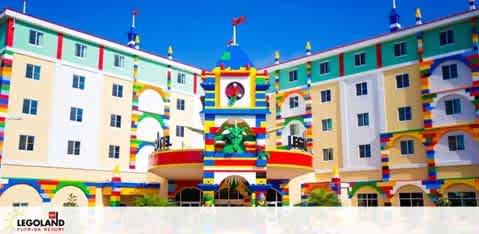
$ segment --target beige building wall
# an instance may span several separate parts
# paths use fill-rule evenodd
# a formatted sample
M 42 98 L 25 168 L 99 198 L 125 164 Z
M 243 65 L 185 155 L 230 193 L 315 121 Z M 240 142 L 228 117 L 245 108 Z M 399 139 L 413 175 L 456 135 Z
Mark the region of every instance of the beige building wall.
M 0 196 L 0 207 L 5 206 L 11 206 L 15 203 L 27 203 L 23 205 L 32 206 L 41 206 L 43 205 L 42 200 L 39 193 L 32 187 L 28 185 L 27 185 L 19 184 L 21 185 L 16 185 L 11 187 Z
M 266 128 L 267 130 L 271 130 L 275 128 L 276 127 L 275 123 L 276 117 L 276 95 L 272 94 L 270 95 L 269 96 L 269 109 L 270 113 L 266 118 Z M 276 147 L 276 131 L 272 131 L 267 134 L 266 143 L 266 148 L 269 149 L 275 149 Z
M 103 84 L 102 110 L 102 122 L 99 134 L 101 134 L 101 143 L 99 149 L 100 164 L 102 169 L 111 170 L 118 164 L 122 170 L 126 170 L 129 168 L 130 148 L 131 122 L 132 96 L 132 82 L 127 80 L 117 78 L 109 76 L 104 76 L 103 78 L 104 86 Z M 120 146 L 120 154 L 119 159 L 115 159 L 109 158 L 109 146 L 112 145 Z M 112 97 L 112 88 L 113 84 L 118 84 L 123 86 L 123 98 Z M 121 115 L 121 128 L 112 127 L 110 124 L 111 114 Z
M 386 132 L 392 132 L 404 130 L 423 128 L 423 118 L 421 92 L 421 82 L 418 64 L 411 65 L 389 70 L 384 72 L 384 86 L 385 92 L 384 92 L 386 123 Z M 399 121 L 398 107 L 411 106 L 412 118 L 410 121 Z M 396 81 L 396 76 L 405 73 L 409 74 L 409 87 L 405 88 L 397 88 Z
M 312 104 L 313 124 L 312 122 L 313 130 L 313 145 L 314 159 L 313 164 L 315 169 L 324 170 L 330 170 L 336 167 L 341 169 L 342 165 L 342 156 L 341 124 L 340 107 L 339 82 L 336 81 L 312 87 L 312 91 L 311 93 L 313 102 Z M 328 148 L 333 148 L 333 160 L 325 161 L 323 157 L 323 150 Z M 321 92 L 326 90 L 331 90 L 331 101 L 322 103 L 321 100 Z M 323 131 L 322 126 L 322 120 L 326 119 L 332 119 L 332 130 L 328 131 Z
M 202 130 L 201 124 L 197 124 L 200 122 L 200 117 L 199 113 L 202 109 L 201 104 L 199 97 L 179 92 L 171 92 L 170 101 L 170 118 L 169 122 L 170 132 L 170 137 L 173 149 L 181 149 L 202 148 L 203 139 L 203 135 L 187 128 L 187 126 L 196 129 Z M 184 137 L 180 137 L 176 136 L 176 126 L 185 126 Z M 177 100 L 181 99 L 185 100 L 185 110 L 177 110 Z
M 51 105 L 53 84 L 53 80 L 55 76 L 55 64 L 51 62 L 40 59 L 34 58 L 16 53 L 13 59 L 13 63 L 10 90 L 8 113 L 6 123 L 3 164 L 13 161 L 22 163 L 25 162 L 31 162 L 46 163 L 48 160 L 48 144 L 52 103 Z M 19 150 L 19 135 L 30 135 L 35 137 L 34 146 L 34 151 L 29 151 Z M 38 101 L 37 111 L 36 115 L 22 114 L 23 102 L 25 98 L 36 100 Z M 41 66 L 40 80 L 28 79 L 25 77 L 27 64 L 37 65 Z M 8 177 L 10 174 L 4 173 L 3 176 Z

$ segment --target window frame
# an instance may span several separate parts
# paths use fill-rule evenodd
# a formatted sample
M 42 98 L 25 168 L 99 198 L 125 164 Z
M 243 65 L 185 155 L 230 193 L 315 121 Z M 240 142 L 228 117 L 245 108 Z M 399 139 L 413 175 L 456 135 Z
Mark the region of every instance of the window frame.
M 362 96 L 367 96 L 368 94 L 368 82 L 366 81 L 362 81 L 360 82 L 355 84 L 356 90 L 356 95 L 357 97 Z
M 460 98 L 454 98 L 452 99 L 444 100 L 445 114 L 449 116 L 450 115 L 457 115 L 462 113 L 462 103 Z
M 395 58 L 399 58 L 402 57 L 407 56 L 408 52 L 407 43 L 406 41 L 401 41 L 393 44 L 393 53 Z M 400 54 L 398 56 L 396 53 L 396 46 L 399 45 Z M 403 47 L 400 45 L 404 45 Z M 401 53 L 402 52 L 404 53 Z
M 414 155 L 415 153 L 415 144 L 414 140 L 409 139 L 407 140 L 401 140 L 399 144 L 400 146 L 400 154 L 406 156 Z M 405 146 L 406 150 L 406 152 L 403 151 L 403 146 Z M 405 145 L 402 144 L 404 143 Z
M 186 83 L 186 74 L 182 72 L 178 72 L 177 75 L 177 83 L 183 85 L 187 84 Z
M 114 54 L 113 65 L 115 68 L 123 70 L 125 67 L 125 56 L 120 54 Z
M 411 106 L 406 106 L 402 107 L 399 107 L 398 110 L 398 118 L 399 122 L 404 122 L 411 121 L 412 119 L 412 110 Z
M 82 90 L 86 89 L 85 88 L 85 83 L 86 79 L 85 76 L 81 75 L 74 74 L 72 80 L 72 88 Z
M 44 33 L 40 31 L 32 29 L 30 29 L 29 32 L 28 44 L 31 46 L 33 46 L 41 48 L 43 45 Z M 33 44 L 31 40 L 32 35 L 33 32 L 34 37 L 34 41 Z
M 109 145 L 108 158 L 111 159 L 120 159 L 120 146 L 118 145 Z
M 35 149 L 35 136 L 29 135 L 20 134 L 19 136 L 18 149 L 18 150 L 23 151 L 34 151 Z
M 176 137 L 179 137 L 184 138 L 185 127 L 182 125 L 176 125 L 176 129 L 175 133 Z
M 365 112 L 363 113 L 358 113 L 357 116 L 357 126 L 360 127 L 368 127 L 370 125 L 369 116 L 369 112 Z
M 117 128 L 121 128 L 122 126 L 122 116 L 117 114 L 111 114 L 110 119 L 110 127 Z
M 402 74 L 397 74 L 395 75 L 396 85 L 396 89 L 405 89 L 410 87 L 410 80 L 409 73 L 400 73 Z M 408 83 L 407 84 L 407 85 L 404 84 Z M 399 79 L 400 77 L 400 81 Z M 408 82 L 405 82 L 406 81 Z
M 38 115 L 38 100 L 28 98 L 24 98 L 22 104 L 22 114 L 33 115 Z
M 327 89 L 325 90 L 321 90 L 320 94 L 321 96 L 321 103 L 326 103 L 331 102 L 332 98 L 331 89 Z M 325 100 L 326 99 L 328 100 Z
M 403 192 L 399 193 L 399 206 L 402 207 L 423 207 L 424 205 L 424 194 L 421 192 Z M 405 204 L 405 203 L 409 203 L 410 204 Z M 421 194 L 420 195 L 420 196 L 417 195 Z
M 289 100 L 289 109 L 294 109 L 299 108 L 299 96 L 295 95 L 296 96 L 292 96 L 288 98 Z
M 79 43 L 75 43 L 75 49 L 74 53 L 75 57 L 79 58 L 80 59 L 85 59 L 87 56 L 87 52 L 88 46 L 85 44 Z
M 371 158 L 372 154 L 371 149 L 371 144 L 360 144 L 359 147 L 359 157 L 360 159 L 367 158 Z
M 377 193 L 358 193 L 357 196 L 357 203 L 358 207 L 378 207 L 379 205 L 379 197 Z
M 319 75 L 321 75 L 321 76 L 330 74 L 331 69 L 330 68 L 330 62 L 329 60 L 327 61 L 323 61 L 319 63 Z M 323 65 L 327 66 L 326 67 L 326 72 L 323 72 Z
M 443 65 L 441 66 L 442 80 L 446 80 L 444 81 L 458 79 L 459 77 L 458 68 L 458 64 L 456 63 L 450 63 L 452 64 Z M 448 74 L 447 76 L 446 78 L 446 74 Z
M 26 79 L 35 80 L 40 80 L 41 78 L 41 67 L 42 66 L 38 65 L 27 63 L 25 69 L 25 77 Z M 31 77 L 29 77 L 29 70 L 31 70 Z M 30 68 L 32 69 L 29 69 Z
M 70 121 L 75 122 L 83 122 L 83 108 L 75 107 L 71 106 L 73 107 L 70 107 Z
M 358 67 L 365 66 L 366 64 L 366 52 L 363 51 L 361 52 L 354 53 L 354 67 Z M 360 64 L 357 64 L 357 56 L 359 56 L 359 60 Z
M 331 118 L 326 118 L 328 119 L 323 119 L 321 120 L 322 130 L 323 132 L 327 132 L 332 131 L 333 127 L 333 123 Z
M 294 69 L 292 69 L 288 71 L 288 78 L 289 82 L 293 82 L 298 81 L 299 77 L 298 79 L 298 69 L 296 68 Z M 291 74 L 296 74 L 292 77 L 294 78 L 292 80 Z
M 455 34 L 454 29 L 446 29 L 439 32 L 439 46 L 441 47 L 453 45 L 455 44 Z M 446 37 L 445 39 L 446 41 L 443 45 L 442 40 L 442 34 L 445 33 Z M 448 33 L 453 32 L 450 34 Z M 450 37 L 452 38 L 449 38 Z
M 458 135 L 449 135 L 448 138 L 448 146 L 449 152 L 465 151 L 466 150 L 465 143 L 465 136 L 462 134 Z
M 334 159 L 333 148 L 324 148 L 322 149 L 323 155 L 323 161 L 333 161 Z
M 123 85 L 114 83 L 113 85 L 112 83 L 112 96 L 115 97 L 119 98 L 123 98 L 124 94 L 123 96 L 123 89 L 124 91 Z
M 175 99 L 177 100 L 176 105 L 176 109 L 180 111 L 185 111 L 186 107 L 186 103 L 185 99 L 179 98 Z
M 67 143 L 67 155 L 71 155 L 78 156 L 81 154 L 81 142 L 77 140 L 68 140 Z

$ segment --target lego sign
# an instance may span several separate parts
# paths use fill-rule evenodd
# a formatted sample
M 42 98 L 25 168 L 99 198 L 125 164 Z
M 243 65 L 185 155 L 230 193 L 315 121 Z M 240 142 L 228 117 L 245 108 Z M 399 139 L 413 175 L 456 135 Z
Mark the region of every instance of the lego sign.
M 160 135 L 161 134 L 157 133 L 157 139 L 155 141 L 155 151 L 162 151 L 169 150 L 169 147 L 172 146 L 171 141 L 170 143 L 170 138 L 171 137 L 167 136 L 160 137 Z
M 302 137 L 294 136 L 288 136 L 288 148 L 293 149 L 293 148 L 298 149 L 304 150 L 305 151 L 307 150 L 306 143 L 306 139 Z

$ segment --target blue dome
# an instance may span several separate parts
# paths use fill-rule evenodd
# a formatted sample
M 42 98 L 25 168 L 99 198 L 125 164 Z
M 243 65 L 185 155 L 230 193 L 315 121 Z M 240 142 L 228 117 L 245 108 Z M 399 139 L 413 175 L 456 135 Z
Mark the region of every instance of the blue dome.
M 229 68 L 235 70 L 240 69 L 240 67 L 245 67 L 248 65 L 252 67 L 253 67 L 253 65 L 251 61 L 244 51 L 237 45 L 235 45 L 227 48 L 218 61 L 217 60 L 216 66 L 219 67 L 223 64 L 225 68 Z

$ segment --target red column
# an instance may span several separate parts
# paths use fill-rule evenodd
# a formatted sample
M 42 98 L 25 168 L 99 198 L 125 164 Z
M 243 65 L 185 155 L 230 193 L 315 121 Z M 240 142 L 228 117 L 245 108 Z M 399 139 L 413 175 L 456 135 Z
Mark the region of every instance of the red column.
M 98 68 L 99 70 L 103 70 L 104 51 L 104 47 L 102 44 L 99 48 L 99 53 Z
M 344 62 L 344 55 L 345 54 L 341 53 L 339 55 L 339 76 L 343 76 L 345 75 Z
M 63 35 L 62 33 L 58 33 L 57 42 L 57 59 L 61 60 L 62 59 L 63 43 Z
M 14 32 L 14 19 L 12 18 L 8 18 L 7 21 L 7 31 L 5 45 L 9 47 L 11 47 L 13 46 Z
M 379 44 L 376 44 L 376 54 L 377 64 L 377 68 L 381 68 L 383 66 L 382 59 L 382 47 L 381 43 L 377 43 Z
M 197 74 L 194 74 L 193 87 L 194 94 L 198 93 L 197 92 Z

